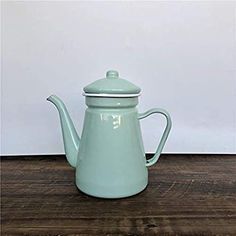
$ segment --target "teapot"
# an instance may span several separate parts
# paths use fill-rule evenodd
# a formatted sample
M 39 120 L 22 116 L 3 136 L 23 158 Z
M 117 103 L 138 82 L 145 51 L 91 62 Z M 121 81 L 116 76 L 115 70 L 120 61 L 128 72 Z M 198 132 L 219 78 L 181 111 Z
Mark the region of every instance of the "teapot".
M 148 172 L 147 168 L 155 164 L 158 160 L 165 144 L 171 128 L 171 119 L 169 113 L 163 109 L 157 108 L 151 109 L 143 113 L 138 113 L 136 106 L 137 106 L 141 90 L 139 87 L 124 79 L 121 79 L 117 71 L 111 70 L 106 73 L 106 78 L 100 79 L 84 87 L 84 94 L 87 107 L 85 115 L 81 139 L 78 135 L 65 105 L 60 98 L 54 95 L 49 96 L 47 100 L 53 103 L 56 107 L 59 113 L 60 120 L 66 157 L 70 165 L 76 169 L 75 178 L 76 186 L 84 193 L 91 196 L 103 198 L 121 198 L 134 195 L 145 189 L 148 183 Z M 163 115 L 166 119 L 166 126 L 154 156 L 150 159 L 146 160 L 139 121 L 155 113 Z

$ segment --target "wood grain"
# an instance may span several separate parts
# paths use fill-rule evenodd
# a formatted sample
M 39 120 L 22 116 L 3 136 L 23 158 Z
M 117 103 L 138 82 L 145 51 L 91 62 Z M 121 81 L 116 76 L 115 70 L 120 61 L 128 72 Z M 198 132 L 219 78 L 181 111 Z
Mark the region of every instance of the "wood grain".
M 113 200 L 97 199 L 86 195 L 77 190 L 74 183 L 74 171 L 66 162 L 64 156 L 6 157 L 2 157 L 1 166 L 1 195 L 2 235 L 131 235 L 236 235 L 236 155 L 162 155 L 158 164 L 149 169 L 149 184 L 146 190 L 135 196 L 125 199 Z

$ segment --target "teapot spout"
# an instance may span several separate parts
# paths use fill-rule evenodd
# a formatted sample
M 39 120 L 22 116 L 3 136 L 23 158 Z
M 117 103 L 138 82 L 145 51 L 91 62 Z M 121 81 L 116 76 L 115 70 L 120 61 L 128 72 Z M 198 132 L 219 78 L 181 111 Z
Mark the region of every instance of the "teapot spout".
M 72 167 L 76 167 L 78 151 L 79 147 L 80 139 L 75 129 L 74 125 L 72 121 L 65 105 L 62 101 L 61 99 L 54 95 L 52 95 L 47 98 L 47 100 L 53 103 L 56 107 L 59 113 L 62 130 L 62 131 L 64 146 L 66 157 L 69 163 Z

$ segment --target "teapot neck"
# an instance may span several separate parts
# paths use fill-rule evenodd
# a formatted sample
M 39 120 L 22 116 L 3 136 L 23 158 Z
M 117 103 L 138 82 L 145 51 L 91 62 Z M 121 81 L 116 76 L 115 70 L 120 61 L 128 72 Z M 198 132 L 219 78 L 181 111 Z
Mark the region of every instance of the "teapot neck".
M 88 107 L 107 108 L 113 108 L 115 109 L 135 107 L 138 103 L 138 98 L 137 96 L 135 97 L 128 97 L 130 98 L 124 97 L 126 98 L 120 97 L 111 97 L 113 98 L 107 97 L 86 97 L 86 104 Z

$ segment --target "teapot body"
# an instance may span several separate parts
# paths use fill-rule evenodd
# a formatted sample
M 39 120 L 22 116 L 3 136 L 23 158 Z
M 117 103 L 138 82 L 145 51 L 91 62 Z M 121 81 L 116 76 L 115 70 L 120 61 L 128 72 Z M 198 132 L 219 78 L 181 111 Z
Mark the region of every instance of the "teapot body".
M 106 98 L 86 97 L 86 103 L 88 107 L 85 112 L 85 116 L 83 129 L 80 144 L 76 168 L 76 185 L 81 191 L 89 195 L 106 198 L 114 198 L 127 197 L 135 194 L 141 191 L 147 186 L 148 178 L 145 155 L 136 105 L 138 101 L 138 97 L 128 98 Z

